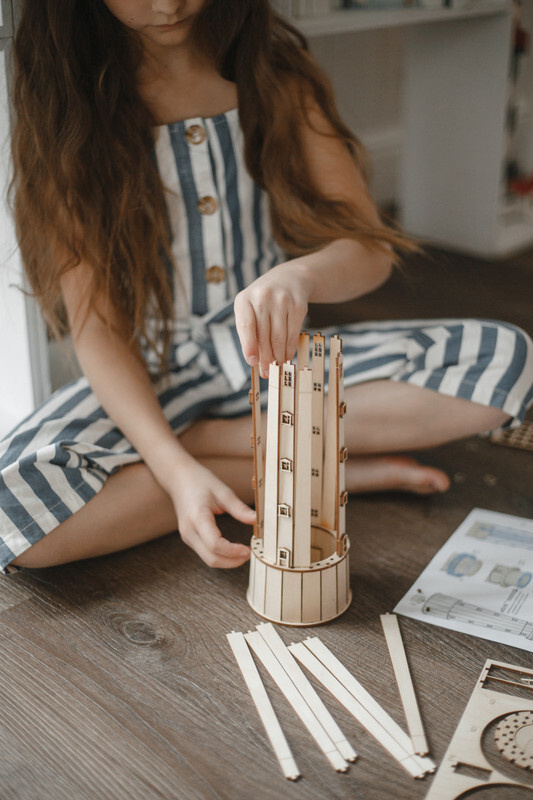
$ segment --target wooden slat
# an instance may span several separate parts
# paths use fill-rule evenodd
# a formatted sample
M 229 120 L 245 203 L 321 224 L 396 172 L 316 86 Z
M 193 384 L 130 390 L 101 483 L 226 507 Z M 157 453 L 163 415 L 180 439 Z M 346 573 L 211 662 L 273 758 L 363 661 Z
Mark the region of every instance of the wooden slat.
M 305 645 L 332 673 L 362 706 L 398 743 L 410 755 L 414 754 L 413 746 L 408 736 L 346 667 L 318 637 L 312 637 L 305 640 Z M 414 755 L 414 760 L 426 773 L 434 771 L 435 765 L 430 758 L 424 758 Z
M 307 368 L 299 372 L 297 401 L 294 489 L 294 550 L 293 567 L 307 567 L 311 562 L 311 447 L 312 440 L 311 427 L 312 389 L 312 372 Z
M 243 634 L 237 632 L 227 633 L 227 638 L 266 731 L 275 754 L 285 777 L 290 780 L 296 780 L 301 774 L 298 769 L 291 751 L 260 677 Z
M 328 391 L 326 410 L 326 428 L 324 446 L 323 489 L 322 498 L 322 523 L 328 529 L 337 531 L 338 519 L 339 479 L 339 431 L 338 426 L 339 392 L 338 369 L 338 358 L 341 354 L 341 343 L 338 335 L 330 338 L 329 349 L 329 368 Z
M 259 365 L 254 365 L 251 370 L 251 395 L 250 399 L 252 407 L 252 442 L 254 467 L 253 478 L 253 483 L 256 517 L 256 523 L 254 527 L 254 532 L 257 538 L 262 538 L 264 526 L 264 486 L 265 474 L 264 455 L 265 449 L 263 440 L 260 395 L 260 386 Z
M 279 456 L 279 423 L 280 401 L 280 366 L 276 364 L 270 364 L 269 371 L 269 382 L 265 462 L 264 523 L 263 537 L 264 541 L 264 558 L 271 563 L 276 563 L 278 543 L 278 519 L 277 514 L 278 492 Z
M 412 777 L 419 778 L 423 777 L 425 773 L 416 762 L 414 758 L 396 739 L 382 722 L 363 706 L 360 701 L 351 694 L 335 674 L 328 669 L 304 643 L 290 645 L 290 651 L 314 676 L 364 727 L 385 748 Z
M 415 753 L 422 756 L 426 755 L 429 749 L 411 677 L 397 616 L 393 614 L 380 615 L 381 621 L 395 674 L 409 732 Z
M 289 676 L 300 693 L 334 743 L 343 758 L 351 762 L 356 760 L 357 754 L 346 738 L 292 655 L 284 643 L 276 629 L 270 622 L 256 626 L 259 633 L 268 645 Z
M 291 678 L 258 631 L 254 631 L 245 634 L 245 639 L 261 661 L 268 672 L 311 735 L 320 749 L 336 771 L 345 772 L 348 768 L 348 764 L 341 754 L 325 729 Z
M 314 511 L 313 524 L 321 523 L 322 511 L 322 486 L 324 462 L 324 409 L 325 387 L 324 383 L 325 369 L 325 337 L 318 333 L 313 336 L 312 375 L 313 386 L 312 403 L 312 426 L 314 430 L 311 443 L 312 452 L 311 457 L 311 506 Z

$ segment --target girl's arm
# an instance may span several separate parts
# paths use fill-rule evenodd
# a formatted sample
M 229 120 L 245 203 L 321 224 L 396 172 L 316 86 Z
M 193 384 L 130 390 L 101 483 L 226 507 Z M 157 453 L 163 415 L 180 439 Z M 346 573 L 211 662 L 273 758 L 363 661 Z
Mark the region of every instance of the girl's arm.
M 256 518 L 254 512 L 237 497 L 234 492 L 186 451 L 174 434 L 164 415 L 141 356 L 119 332 L 118 317 L 103 298 L 99 306 L 101 317 L 93 311 L 87 313 L 88 288 L 90 284 L 90 268 L 83 262 L 63 275 L 62 288 L 77 356 L 84 373 L 106 412 L 138 452 L 161 486 L 171 497 L 176 513 L 176 524 L 184 541 L 211 567 L 236 567 L 249 557 L 249 548 L 223 538 L 215 522 L 214 514 L 227 512 L 243 523 L 252 524 Z
M 385 244 L 383 250 L 371 249 L 352 239 L 339 239 L 314 252 L 278 265 L 237 295 L 235 302 L 235 318 L 244 356 L 250 365 L 259 363 L 262 375 L 268 375 L 268 364 L 275 359 L 280 363 L 293 357 L 297 347 L 299 333 L 310 303 L 335 303 L 359 297 L 379 287 L 389 277 L 393 262 L 392 255 Z M 320 112 L 314 109 L 310 114 L 310 123 L 301 127 L 301 141 L 312 180 L 321 193 L 330 197 L 355 203 L 361 215 L 377 229 L 382 225 L 363 178 L 343 143 L 331 135 L 331 128 Z

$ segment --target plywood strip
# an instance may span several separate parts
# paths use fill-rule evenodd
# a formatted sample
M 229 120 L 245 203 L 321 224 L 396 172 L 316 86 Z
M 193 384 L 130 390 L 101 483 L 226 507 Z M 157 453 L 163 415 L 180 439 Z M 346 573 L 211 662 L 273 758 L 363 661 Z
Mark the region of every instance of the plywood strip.
M 318 332 L 313 338 L 312 377 L 313 386 L 312 403 L 312 417 L 311 424 L 312 428 L 311 443 L 312 452 L 311 457 L 311 498 L 312 520 L 314 524 L 320 523 L 322 516 L 322 491 L 323 469 L 324 417 L 324 402 L 325 390 L 324 381 L 325 371 L 324 366 L 325 338 Z
M 416 763 L 427 773 L 435 771 L 435 763 L 427 757 L 421 757 L 415 754 L 410 738 L 349 671 L 323 643 L 318 637 L 305 639 L 305 644 L 326 667 L 334 674 L 343 685 L 380 724 L 383 728 L 387 730 L 406 752 L 413 756 Z
M 311 426 L 312 404 L 312 373 L 310 369 L 304 368 L 299 372 L 298 383 L 296 423 L 294 507 L 294 548 L 293 567 L 307 567 L 311 562 L 311 471 L 312 441 Z
M 339 412 L 339 402 L 338 393 L 339 389 L 338 372 L 338 357 L 341 351 L 341 339 L 335 334 L 330 340 L 328 393 L 326 411 L 326 430 L 324 446 L 323 486 L 322 503 L 322 524 L 330 530 L 337 532 L 337 517 L 339 494 L 338 480 L 339 468 L 339 432 L 338 428 Z
M 264 448 L 262 436 L 260 392 L 260 383 L 259 368 L 256 364 L 251 371 L 251 381 L 250 402 L 252 406 L 252 418 L 253 430 L 252 439 L 254 470 L 254 478 L 253 483 L 256 514 L 256 521 L 254 529 L 254 533 L 257 538 L 263 538 L 264 520 L 264 480 L 265 476 L 264 459 Z
M 284 775 L 288 780 L 296 780 L 300 775 L 291 751 L 268 696 L 243 634 L 237 632 L 227 633 L 227 638 L 258 712 L 266 732 Z
M 264 517 L 264 557 L 266 561 L 275 564 L 278 556 L 278 519 L 277 515 L 278 495 L 279 438 L 279 421 L 280 399 L 279 389 L 281 368 L 274 362 L 269 365 L 269 380 L 265 463 Z
M 395 739 L 385 727 L 347 690 L 333 673 L 302 643 L 290 645 L 289 649 L 293 654 L 314 676 L 360 723 L 406 770 L 412 777 L 419 778 L 423 777 L 426 773 L 412 754 L 408 753 Z
M 261 661 L 281 691 L 310 733 L 319 747 L 337 772 L 345 772 L 348 768 L 348 763 L 340 754 L 335 745 L 276 657 L 258 631 L 246 633 L 244 637 L 256 655 Z
M 292 655 L 284 643 L 274 626 L 270 623 L 264 623 L 256 626 L 258 631 L 278 660 L 339 751 L 343 758 L 352 762 L 356 760 L 357 754 L 352 747 Z
M 397 683 L 414 752 L 422 756 L 426 755 L 429 750 L 417 701 L 411 677 L 397 616 L 393 614 L 386 614 L 380 616 L 385 637 Z
M 297 351 L 297 370 L 298 374 L 302 369 L 309 367 L 309 335 L 302 331 L 299 336 L 298 346 Z
M 295 415 L 295 368 L 293 364 L 287 361 L 282 365 L 279 390 L 280 416 L 278 421 L 279 431 L 278 439 L 279 445 L 278 462 L 276 466 L 278 473 L 278 496 L 276 508 L 277 517 L 277 548 L 276 563 L 286 567 L 293 567 L 293 549 L 294 539 L 293 535 L 294 507 Z
M 343 356 L 341 351 L 337 357 L 337 387 L 338 399 L 337 418 L 338 460 L 337 513 L 336 527 L 337 541 L 337 554 L 342 555 L 345 551 L 346 543 L 345 539 L 346 529 L 346 504 L 348 496 L 346 489 L 345 464 L 348 454 L 345 444 L 345 432 L 344 417 L 346 409 L 346 405 L 344 401 L 344 375 Z

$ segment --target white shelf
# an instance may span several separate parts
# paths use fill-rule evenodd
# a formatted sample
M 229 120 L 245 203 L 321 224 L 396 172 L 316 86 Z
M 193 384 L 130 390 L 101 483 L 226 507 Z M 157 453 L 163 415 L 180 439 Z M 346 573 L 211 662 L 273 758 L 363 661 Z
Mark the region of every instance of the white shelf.
M 508 98 L 508 80 L 513 24 L 513 5 L 511 0 L 452 0 L 452 6 L 340 9 L 322 17 L 293 20 L 295 24 L 308 38 L 398 28 L 405 29 L 402 71 L 403 146 L 400 160 L 398 205 L 404 228 L 414 236 L 486 257 L 503 256 L 533 244 L 533 215 L 530 207 L 514 208 L 502 207 L 500 200 L 502 165 L 507 145 L 505 123 Z
M 498 236 L 495 247 L 496 254 L 504 256 L 512 252 L 530 247 L 533 243 L 533 203 L 524 200 L 513 203 L 503 203 L 500 209 L 498 231 Z
M 360 31 L 367 31 L 393 27 L 418 25 L 439 22 L 444 22 L 510 13 L 511 5 L 510 0 L 471 0 L 460 7 L 429 7 L 368 9 L 356 8 L 334 11 L 322 17 L 293 19 L 291 21 L 304 35 L 309 37 Z
M 0 0 L 0 38 L 10 37 L 12 34 L 12 21 L 11 4 L 10 0 Z

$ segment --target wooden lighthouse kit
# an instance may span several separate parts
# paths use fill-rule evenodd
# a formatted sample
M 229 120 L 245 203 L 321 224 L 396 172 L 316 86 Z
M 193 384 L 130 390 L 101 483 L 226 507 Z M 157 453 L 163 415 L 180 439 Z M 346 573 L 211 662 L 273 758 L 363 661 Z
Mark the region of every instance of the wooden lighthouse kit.
M 251 545 L 250 576 L 247 598 L 250 605 L 262 617 L 284 625 L 307 626 L 329 621 L 343 613 L 351 603 L 349 576 L 349 542 L 345 529 L 345 507 L 347 500 L 344 471 L 347 452 L 344 442 L 344 417 L 342 344 L 338 335 L 330 339 L 330 363 L 327 400 L 324 408 L 324 337 L 319 333 L 312 338 L 312 358 L 310 363 L 309 336 L 302 332 L 299 342 L 296 367 L 292 362 L 270 364 L 269 379 L 266 444 L 264 449 L 262 432 L 258 366 L 252 369 L 252 387 L 250 393 L 253 421 L 254 485 L 257 519 Z

